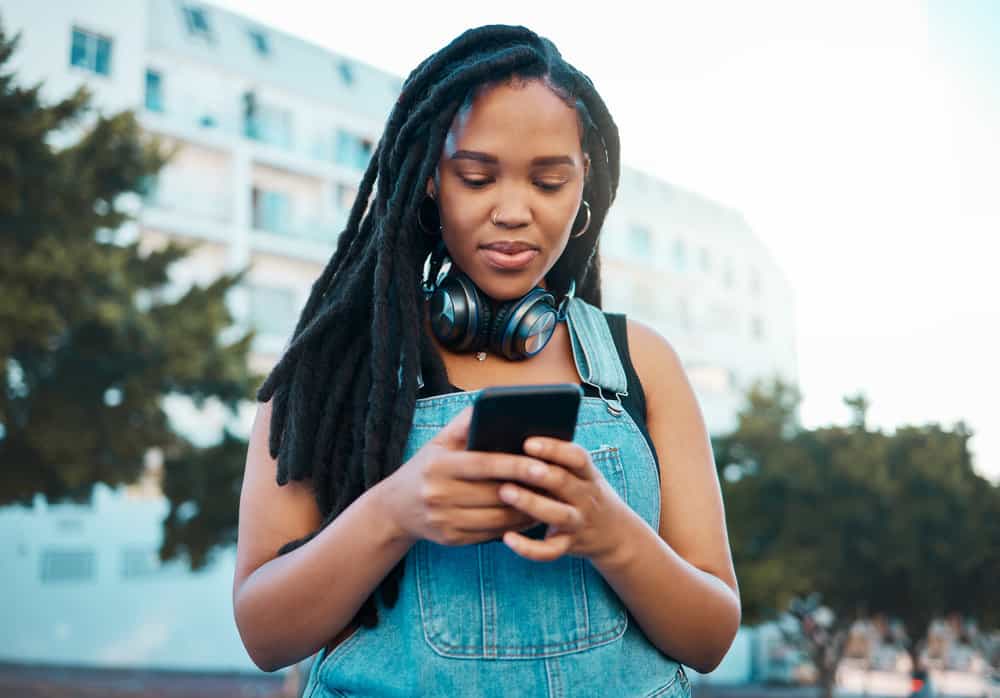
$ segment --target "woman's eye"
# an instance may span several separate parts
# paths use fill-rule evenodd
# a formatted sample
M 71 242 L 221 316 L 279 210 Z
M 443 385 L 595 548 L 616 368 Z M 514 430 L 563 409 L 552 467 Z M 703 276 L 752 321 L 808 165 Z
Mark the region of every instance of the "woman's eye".
M 489 184 L 491 180 L 487 178 L 482 178 L 476 179 L 463 177 L 462 180 L 464 184 L 473 188 L 481 188 Z
M 544 190 L 553 192 L 557 191 L 564 186 L 565 182 L 551 182 L 539 181 L 535 184 Z

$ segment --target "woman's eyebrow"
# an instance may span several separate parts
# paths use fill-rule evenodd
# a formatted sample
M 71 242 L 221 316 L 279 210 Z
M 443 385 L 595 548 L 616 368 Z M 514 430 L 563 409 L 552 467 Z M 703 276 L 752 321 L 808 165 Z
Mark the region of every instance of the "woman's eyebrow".
M 477 151 L 459 150 L 450 156 L 449 160 L 457 160 L 462 159 L 491 164 L 498 164 L 498 159 L 492 155 Z M 567 165 L 571 166 L 575 165 L 574 159 L 567 155 L 557 155 L 555 156 L 544 156 L 535 158 L 530 162 L 531 166 L 544 166 Z
M 566 165 L 573 166 L 576 164 L 570 156 L 564 155 L 558 156 L 550 156 L 534 158 L 531 162 L 532 166 L 545 166 Z
M 459 150 L 450 156 L 450 160 L 457 160 L 462 159 L 491 164 L 497 164 L 498 160 L 496 157 L 482 152 L 463 150 Z

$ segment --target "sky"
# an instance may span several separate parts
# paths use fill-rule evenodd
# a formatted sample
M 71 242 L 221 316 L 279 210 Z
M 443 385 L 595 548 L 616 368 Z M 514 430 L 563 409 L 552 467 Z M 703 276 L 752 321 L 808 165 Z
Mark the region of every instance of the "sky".
M 553 40 L 566 59 L 593 79 L 620 128 L 623 162 L 739 211 L 788 277 L 795 294 L 798 367 L 805 426 L 846 422 L 842 396 L 863 390 L 871 402 L 870 424 L 889 430 L 901 424 L 966 422 L 976 434 L 972 442 L 975 468 L 995 481 L 1000 480 L 1000 366 L 1000 274 L 996 273 L 1000 228 L 1000 3 L 983 0 L 936 0 L 932 2 L 683 2 L 633 3 L 527 2 L 315 3 L 308 0 L 212 0 L 217 5 L 401 76 L 467 28 L 488 23 L 522 24 Z

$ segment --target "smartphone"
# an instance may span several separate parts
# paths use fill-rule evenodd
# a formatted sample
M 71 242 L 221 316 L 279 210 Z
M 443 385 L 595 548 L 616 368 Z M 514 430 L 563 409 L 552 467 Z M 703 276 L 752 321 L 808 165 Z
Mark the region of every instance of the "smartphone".
M 483 389 L 475 399 L 467 446 L 469 450 L 523 454 L 523 441 L 532 436 L 543 436 L 572 441 L 574 435 L 582 392 L 579 385 L 566 383 L 537 385 L 500 386 Z

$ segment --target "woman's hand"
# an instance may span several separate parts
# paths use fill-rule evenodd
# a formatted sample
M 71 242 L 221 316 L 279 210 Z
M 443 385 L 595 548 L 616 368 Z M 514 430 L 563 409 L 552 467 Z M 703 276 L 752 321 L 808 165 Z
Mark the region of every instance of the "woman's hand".
M 524 476 L 532 465 L 543 465 L 537 460 L 523 456 L 498 453 L 471 452 L 466 450 L 472 407 L 458 414 L 415 454 L 383 483 L 383 500 L 391 517 L 402 534 L 413 541 L 423 539 L 449 546 L 473 544 L 498 538 L 506 532 L 530 528 L 539 523 L 529 515 L 509 506 L 499 498 L 499 489 L 504 482 Z
M 529 468 L 528 478 L 521 480 L 533 490 L 509 481 L 500 488 L 501 499 L 526 514 L 549 525 L 545 540 L 535 540 L 511 531 L 503 535 L 503 542 L 520 556 L 537 561 L 550 561 L 567 554 L 590 558 L 595 563 L 615 553 L 620 543 L 617 536 L 622 527 L 617 525 L 630 510 L 594 465 L 587 450 L 574 443 L 546 437 L 531 437 L 524 442 L 525 453 L 542 461 Z

